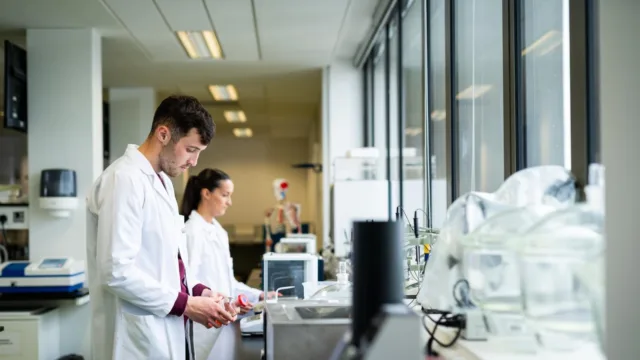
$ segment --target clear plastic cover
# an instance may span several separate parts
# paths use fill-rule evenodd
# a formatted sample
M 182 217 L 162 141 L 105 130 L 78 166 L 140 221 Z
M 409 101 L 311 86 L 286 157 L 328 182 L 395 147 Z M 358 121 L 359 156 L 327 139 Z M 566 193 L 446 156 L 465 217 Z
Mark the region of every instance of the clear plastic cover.
M 576 275 L 581 284 L 587 291 L 591 301 L 592 311 L 601 351 L 604 353 L 605 349 L 606 314 L 605 309 L 605 253 L 603 252 L 591 261 L 584 262 L 575 268 Z
M 461 242 L 463 246 L 463 276 L 468 281 L 471 298 L 474 304 L 487 311 L 500 312 L 512 312 L 521 313 L 522 307 L 519 268 L 515 248 L 521 239 L 521 235 L 546 215 L 556 211 L 554 207 L 542 205 L 533 205 L 504 212 L 489 219 L 480 226 L 472 233 L 462 238 Z
M 495 193 L 470 192 L 460 197 L 449 207 L 446 219 L 441 230 L 438 243 L 432 250 L 418 298 L 423 307 L 432 307 L 447 311 L 452 308 L 456 302 L 453 297 L 452 290 L 454 286 L 462 277 L 461 270 L 458 264 L 463 260 L 462 247 L 460 241 L 463 236 L 473 232 L 488 219 L 498 214 L 521 207 L 539 204 L 559 208 L 570 206 L 575 203 L 575 180 L 569 171 L 559 166 L 540 166 L 522 170 L 509 177 Z
M 591 297 L 585 283 L 580 281 L 575 270 L 591 261 L 604 251 L 604 215 L 601 210 L 587 205 L 581 204 L 568 209 L 558 211 L 544 218 L 524 236 L 520 251 L 522 277 L 523 301 L 525 315 L 532 326 L 542 346 L 554 350 L 572 350 L 580 346 L 584 341 L 593 342 L 596 337 L 595 324 Z

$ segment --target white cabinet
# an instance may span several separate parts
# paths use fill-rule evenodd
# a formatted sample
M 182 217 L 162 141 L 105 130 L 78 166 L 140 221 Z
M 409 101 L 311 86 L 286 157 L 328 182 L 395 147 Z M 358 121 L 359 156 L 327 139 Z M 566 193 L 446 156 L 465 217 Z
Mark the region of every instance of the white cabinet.
M 60 343 L 59 316 L 57 308 L 26 308 L 20 308 L 6 309 L 0 308 L 0 360 L 54 360 L 60 358 Z

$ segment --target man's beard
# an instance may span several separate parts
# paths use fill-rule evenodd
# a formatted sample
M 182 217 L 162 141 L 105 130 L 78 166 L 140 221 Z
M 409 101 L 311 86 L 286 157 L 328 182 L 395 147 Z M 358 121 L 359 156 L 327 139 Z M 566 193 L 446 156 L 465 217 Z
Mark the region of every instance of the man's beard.
M 159 160 L 160 164 L 160 169 L 166 174 L 171 177 L 177 176 L 181 173 L 181 169 L 177 165 L 174 159 L 174 153 L 175 145 L 170 141 L 169 144 L 165 145 L 161 151 Z

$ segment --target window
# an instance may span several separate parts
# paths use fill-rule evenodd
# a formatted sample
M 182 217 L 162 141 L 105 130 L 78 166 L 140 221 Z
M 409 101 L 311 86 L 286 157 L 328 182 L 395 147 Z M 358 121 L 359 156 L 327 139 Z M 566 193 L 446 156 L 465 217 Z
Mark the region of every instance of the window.
M 407 9 L 402 21 L 402 75 L 404 94 L 404 127 L 403 131 L 404 141 L 404 147 L 409 150 L 403 156 L 403 206 L 407 213 L 420 209 L 425 210 L 424 183 L 424 163 L 426 154 L 424 138 L 425 134 L 423 76 L 422 6 L 421 1 L 413 1 Z
M 569 0 L 521 0 L 520 24 L 521 44 L 520 54 L 521 58 L 521 75 L 523 91 L 525 132 L 525 163 L 526 167 L 542 165 L 560 165 L 571 169 L 571 127 L 569 69 L 569 45 L 568 16 Z
M 446 121 L 446 82 L 445 63 L 446 59 L 445 50 L 445 0 L 429 0 L 428 25 L 427 33 L 429 37 L 428 42 L 429 46 L 427 55 L 429 62 L 428 88 L 429 104 L 428 108 L 429 114 L 430 129 L 429 133 L 431 170 L 431 188 L 430 195 L 432 226 L 439 228 L 444 221 L 447 209 L 447 160 L 446 156 L 447 150 Z
M 502 0 L 457 0 L 454 4 L 454 77 L 453 86 L 455 93 L 454 105 L 456 109 L 455 128 L 457 161 L 456 170 L 458 185 L 455 197 L 470 191 L 481 191 L 494 192 L 504 180 L 504 138 L 503 134 L 504 102 L 503 91 Z
M 366 62 L 363 69 L 364 70 L 363 74 L 364 108 L 364 146 L 367 147 L 373 146 L 373 93 L 373 67 L 371 58 Z
M 399 184 L 400 167 L 398 155 L 399 151 L 399 130 L 400 123 L 399 114 L 398 71 L 400 66 L 399 59 L 399 46 L 398 17 L 396 9 L 388 26 L 389 62 L 389 66 L 388 103 L 389 116 L 388 117 L 388 132 L 391 158 L 389 162 L 390 166 L 391 192 L 391 207 L 395 213 L 396 206 L 403 206 L 400 196 L 400 182 Z
M 387 89 L 386 76 L 386 50 L 384 37 L 381 37 L 374 49 L 373 66 L 373 104 L 373 145 L 380 151 L 379 169 L 378 174 L 380 179 L 386 180 L 386 156 L 387 152 L 386 137 L 386 93 Z

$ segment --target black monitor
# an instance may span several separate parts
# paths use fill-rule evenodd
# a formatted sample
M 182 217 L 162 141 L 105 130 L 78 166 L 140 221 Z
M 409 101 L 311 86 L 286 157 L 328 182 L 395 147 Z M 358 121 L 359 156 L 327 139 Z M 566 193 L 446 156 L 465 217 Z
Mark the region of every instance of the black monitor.
M 5 39 L 4 46 L 4 127 L 27 133 L 27 55 L 25 50 Z

